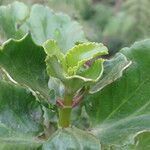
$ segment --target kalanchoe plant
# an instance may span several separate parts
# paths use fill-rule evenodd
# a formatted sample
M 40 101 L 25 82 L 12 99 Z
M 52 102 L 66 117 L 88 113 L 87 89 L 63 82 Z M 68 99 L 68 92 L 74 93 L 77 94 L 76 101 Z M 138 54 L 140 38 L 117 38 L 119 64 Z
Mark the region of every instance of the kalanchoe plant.
M 79 24 L 73 21 L 66 15 L 53 13 L 49 8 L 39 5 L 35 5 L 29 10 L 27 6 L 20 2 L 16 2 L 10 5 L 0 7 L 0 34 L 4 42 L 0 47 L 0 64 L 2 75 L 0 79 L 0 150 L 94 150 L 123 150 L 149 150 L 150 128 L 150 103 L 149 99 L 150 95 L 150 71 L 149 67 L 150 61 L 150 40 L 146 40 L 135 43 L 129 48 L 125 48 L 119 51 L 116 55 L 106 59 L 108 52 L 107 48 L 102 44 L 87 41 Z M 88 125 L 83 122 L 85 118 L 89 121 Z M 17 8 L 21 10 L 21 14 L 16 13 Z M 83 126 L 84 130 L 77 128 Z M 77 108 L 79 112 L 75 113 Z
M 102 44 L 95 43 L 89 42 L 76 45 L 65 54 L 62 53 L 61 50 L 57 44 L 56 41 L 50 40 L 49 40 L 44 44 L 44 48 L 47 55 L 46 59 L 47 71 L 49 76 L 52 77 L 59 79 L 62 83 L 64 87 L 64 91 L 63 96 L 61 101 L 57 101 L 60 105 L 62 107 L 59 112 L 59 125 L 62 127 L 68 127 L 70 124 L 70 116 L 71 110 L 74 106 L 76 104 L 79 102 L 79 99 L 82 99 L 84 92 L 85 94 L 87 89 L 88 90 L 90 86 L 97 82 L 101 77 L 103 72 L 103 65 L 104 59 L 100 58 L 100 59 L 95 59 L 98 55 L 99 56 L 100 56 L 108 54 L 108 51 L 106 47 Z M 94 59 L 92 63 L 89 66 L 85 63 L 93 59 Z M 82 92 L 78 92 L 81 91 L 82 89 Z

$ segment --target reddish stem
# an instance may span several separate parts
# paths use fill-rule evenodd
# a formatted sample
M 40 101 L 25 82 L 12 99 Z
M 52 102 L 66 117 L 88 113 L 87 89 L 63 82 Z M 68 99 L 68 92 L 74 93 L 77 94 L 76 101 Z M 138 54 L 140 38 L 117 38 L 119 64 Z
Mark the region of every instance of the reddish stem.
M 79 105 L 79 104 L 82 100 L 84 96 L 82 95 L 79 96 L 74 98 L 72 104 L 72 108 L 73 108 Z M 64 103 L 62 98 L 58 98 L 56 101 L 57 106 L 58 106 L 62 108 L 64 107 Z
M 73 108 L 79 105 L 79 104 L 82 100 L 84 96 L 82 95 L 79 96 L 73 99 L 72 108 Z
M 64 103 L 62 98 L 58 98 L 56 101 L 57 106 L 62 107 L 64 107 Z

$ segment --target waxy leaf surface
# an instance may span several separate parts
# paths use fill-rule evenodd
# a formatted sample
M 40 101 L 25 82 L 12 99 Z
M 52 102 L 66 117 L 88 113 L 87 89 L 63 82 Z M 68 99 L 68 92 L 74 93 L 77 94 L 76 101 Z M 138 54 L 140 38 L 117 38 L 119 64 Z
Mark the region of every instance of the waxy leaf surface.
M 56 14 L 51 10 L 47 7 L 45 7 L 41 5 L 35 4 L 37 5 L 33 5 L 31 11 L 30 16 L 26 23 L 27 27 L 31 33 L 33 38 L 35 42 L 41 45 L 47 40 L 49 39 L 53 39 L 57 41 L 59 46 L 64 53 L 69 49 L 73 47 L 74 46 L 76 42 L 82 42 L 86 41 L 81 26 L 76 22 L 71 20 L 68 16 L 61 13 Z
M 131 144 L 134 139 L 135 135 L 139 132 L 150 130 L 150 89 L 150 71 L 149 67 L 150 61 L 150 40 L 143 40 L 145 41 L 138 42 L 129 48 L 126 48 L 120 51 L 120 53 L 123 53 L 128 59 L 132 61 L 132 64 L 124 72 L 123 76 L 118 80 L 107 86 L 99 92 L 88 97 L 90 103 L 86 103 L 86 109 L 94 128 L 93 127 L 93 132 L 100 140 L 102 144 L 106 145 L 110 148 L 113 144 L 116 148 L 120 146 L 125 145 Z
M 8 83 L 4 81 L 0 81 L 0 150 L 36 150 L 41 147 L 42 142 L 37 138 L 43 131 L 42 121 L 43 113 L 41 107 L 34 96 L 33 96 L 31 92 L 19 86 L 13 85 L 12 83 Z
M 29 8 L 24 4 L 19 2 L 15 2 L 7 6 L 0 6 L 0 36 L 2 39 L 2 41 L 4 41 L 10 38 L 12 38 L 19 39 L 25 35 L 25 30 L 20 29 L 21 25 L 22 25 L 29 15 Z
M 19 40 L 10 40 L 5 43 L 0 51 L 0 66 L 4 68 L 15 81 L 22 85 L 26 86 L 30 88 L 36 92 L 40 93 L 41 96 L 47 99 L 48 99 L 48 91 L 49 93 L 48 86 L 48 77 L 47 75 L 45 61 L 46 55 L 43 49 L 43 47 L 39 46 L 36 45 L 32 40 L 30 35 L 26 35 L 23 39 Z
M 93 135 L 89 133 L 73 127 L 73 128 L 60 129 L 55 133 L 52 136 L 47 142 L 43 144 L 43 150 L 101 150 L 101 146 L 99 140 L 96 139 Z
M 135 137 L 134 144 L 133 144 L 129 146 L 129 150 L 149 150 L 150 148 L 150 142 L 149 144 L 150 138 L 150 131 L 145 132 L 147 131 L 140 133 Z
M 119 78 L 122 77 L 123 71 L 132 64 L 132 62 L 127 60 L 127 58 L 121 53 L 117 53 L 113 58 L 106 60 L 105 59 L 104 66 L 104 71 L 102 76 L 91 88 L 89 92 L 92 93 L 93 93 L 97 92 L 101 90 L 106 86 L 110 84 Z
M 85 42 L 86 40 L 84 34 L 80 25 L 76 22 L 71 20 L 70 17 L 62 13 L 55 13 L 49 8 L 48 7 L 37 4 L 33 5 L 30 9 L 23 3 L 19 2 L 15 2 L 7 6 L 1 6 L 0 9 L 0 37 L 1 35 L 4 41 L 9 38 L 12 38 L 19 39 L 24 36 L 27 32 L 30 32 L 35 43 L 41 45 L 46 41 L 49 39 L 55 39 L 58 43 L 59 46 L 64 53 L 75 45 L 76 42 Z

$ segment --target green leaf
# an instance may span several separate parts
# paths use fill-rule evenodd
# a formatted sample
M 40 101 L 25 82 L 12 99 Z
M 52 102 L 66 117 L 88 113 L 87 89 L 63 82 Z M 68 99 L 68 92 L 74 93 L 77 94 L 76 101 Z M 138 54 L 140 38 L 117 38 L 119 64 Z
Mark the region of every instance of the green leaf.
M 75 46 L 67 52 L 66 57 L 66 62 L 68 66 L 69 67 L 73 70 L 72 71 L 76 72 L 76 70 L 78 70 L 80 66 L 81 66 L 86 62 L 89 60 L 90 60 L 97 57 L 97 56 L 101 56 L 107 54 L 108 54 L 108 50 L 103 44 L 99 43 L 86 42 L 88 43 L 79 44 Z
M 136 136 L 134 140 L 134 144 L 130 145 L 129 148 L 130 146 L 129 150 L 149 150 L 150 148 L 150 141 L 149 143 L 150 139 L 150 131 L 146 132 L 144 132 L 140 133 Z
M 61 51 L 56 41 L 54 40 L 50 40 L 46 41 L 43 45 L 45 51 L 48 56 L 52 57 L 53 56 L 57 56 L 58 60 L 62 61 L 64 56 L 62 52 L 61 54 Z
M 61 64 L 56 56 L 51 56 L 53 57 L 47 56 L 46 58 L 47 72 L 50 77 L 52 77 L 60 79 L 62 81 L 66 80 L 65 79 L 64 75 L 65 73 Z
M 71 20 L 68 16 L 61 13 L 56 14 L 47 7 L 45 7 L 41 5 L 36 4 L 32 6 L 32 7 L 29 19 L 27 21 L 26 25 L 27 27 L 31 33 L 33 38 L 36 43 L 42 45 L 43 43 L 49 39 L 53 39 L 56 40 L 63 53 L 64 53 L 73 46 L 75 45 L 75 43 L 79 41 L 82 42 L 86 41 L 84 35 L 80 25 L 76 22 Z
M 51 77 L 50 78 L 48 84 L 49 90 L 50 88 L 50 93 L 52 97 L 51 96 L 50 101 L 53 101 L 53 104 L 56 104 L 56 99 L 59 97 L 63 97 L 64 93 L 64 87 L 62 83 L 59 79 Z
M 87 69 L 82 69 L 81 73 L 80 70 L 79 70 L 77 75 L 68 76 L 66 77 L 67 81 L 66 79 L 65 83 L 68 87 L 68 88 L 74 92 L 75 92 L 81 88 L 85 86 L 86 86 L 90 87 L 93 83 L 97 82 L 97 81 L 101 76 L 103 72 L 103 64 L 104 60 L 102 59 L 98 59 L 100 60 L 95 60 L 92 65 L 92 66 Z
M 48 41 L 44 43 L 44 47 L 45 51 L 47 54 L 46 62 L 47 66 L 47 71 L 49 76 L 60 79 L 63 83 L 65 85 L 71 90 L 75 92 L 82 87 L 86 85 L 90 85 L 91 82 L 96 82 L 101 76 L 103 72 L 103 64 L 104 60 L 103 59 L 93 60 L 93 61 L 90 66 L 84 66 L 84 64 L 92 59 L 96 59 L 97 56 L 100 56 L 108 53 L 108 51 L 106 47 L 102 44 L 94 43 L 90 42 L 76 45 L 71 49 L 64 55 L 62 54 L 60 49 L 57 44 L 54 40 L 48 40 Z
M 34 96 L 33 96 L 31 92 L 19 86 L 16 86 L 12 84 L 2 81 L 0 81 L 0 150 L 37 150 L 40 146 L 42 142 L 42 141 L 38 140 L 37 137 L 39 135 L 43 132 L 42 119 L 43 113 L 41 107 Z
M 108 60 L 107 59 L 104 63 L 104 71 L 102 76 L 96 84 L 94 84 L 91 88 L 89 92 L 92 93 L 93 93 L 97 92 L 101 90 L 106 86 L 109 84 L 110 84 L 116 80 L 121 77 L 124 70 L 131 65 L 131 61 L 128 61 L 126 57 L 121 53 L 117 53 L 112 59 Z
M 19 87 L 21 86 L 16 86 L 6 82 L 2 81 L 0 81 L 0 122 L 4 124 L 8 127 L 14 130 L 19 132 L 26 133 L 33 135 L 41 131 L 42 131 L 42 115 L 43 115 L 40 104 L 36 101 L 36 99 L 29 90 L 24 90 L 26 89 Z
M 49 90 L 48 87 L 48 77 L 46 72 L 46 68 L 45 61 L 46 55 L 43 49 L 43 47 L 39 46 L 36 45 L 32 40 L 30 35 L 26 35 L 23 39 L 19 40 L 14 40 L 12 39 L 8 41 L 2 46 L 2 50 L 0 50 L 0 66 L 4 68 L 15 81 L 22 85 L 26 86 L 30 88 L 36 92 L 40 93 L 41 96 L 47 99 L 48 99 Z
M 61 75 L 61 73 L 62 71 L 63 73 L 63 69 L 65 72 L 66 66 L 67 68 L 65 60 L 64 56 L 65 57 L 63 53 L 61 53 L 61 51 L 56 41 L 54 40 L 47 40 L 43 45 L 45 51 L 47 55 L 46 61 L 47 65 L 47 70 L 49 75 L 55 77 L 60 78 L 58 77 L 59 75 L 60 74 L 60 77 L 64 75 Z M 60 70 L 61 72 L 59 74 L 59 71 L 57 71 L 57 69 Z M 54 66 L 57 64 L 57 67 Z M 58 76 L 56 75 L 57 73 L 58 75 Z
M 6 39 L 10 38 L 14 38 L 17 39 L 21 38 L 25 34 L 24 31 L 21 30 L 20 27 L 24 22 L 29 15 L 29 8 L 24 4 L 20 2 L 15 2 L 7 6 L 0 6 L 0 33 L 5 41 Z
M 81 76 L 87 79 L 92 80 L 96 82 L 101 76 L 103 72 L 103 64 L 104 60 L 102 59 L 97 59 L 99 60 L 95 60 L 91 66 L 87 69 L 84 70 L 83 67 L 81 71 L 79 70 L 78 69 L 77 75 Z
M 66 128 L 64 129 L 60 129 L 55 133 L 52 136 L 47 142 L 43 144 L 43 150 L 76 150 L 101 150 L 101 146 L 99 141 L 91 134 L 87 132 L 80 130 L 76 128 Z
M 20 134 L 21 133 L 17 133 L 10 129 L 6 127 L 2 124 L 0 122 L 0 150 L 41 150 L 42 143 L 43 142 L 39 140 L 34 137 L 29 136 Z
M 150 131 L 142 131 L 144 132 L 140 132 L 136 135 L 135 136 L 133 140 L 131 138 L 131 143 L 133 144 L 122 146 L 121 149 L 119 148 L 121 147 L 112 146 L 111 148 L 113 149 L 111 150 L 149 150 L 150 146 L 150 142 L 149 144 L 150 138 Z
M 87 41 L 82 30 L 81 26 L 76 22 L 71 20 L 70 17 L 62 13 L 55 13 L 47 7 L 37 4 L 33 5 L 30 9 L 24 4 L 20 2 L 15 2 L 7 6 L 1 6 L 0 9 L 0 34 L 4 36 L 5 40 L 9 38 L 12 38 L 19 39 L 24 36 L 27 32 L 30 32 L 35 43 L 41 45 L 46 41 L 49 39 L 55 39 L 58 43 L 58 44 L 64 54 L 68 49 L 69 49 L 73 47 L 76 43 L 77 42 L 83 42 Z M 17 12 L 19 11 L 20 13 Z
M 143 131 L 150 130 L 150 99 L 149 100 L 150 94 L 150 75 L 149 77 L 150 71 L 149 67 L 150 61 L 150 40 L 146 40 L 139 42 L 135 43 L 131 48 L 126 48 L 121 51 L 127 58 L 132 61 L 132 65 L 124 71 L 122 78 L 114 82 L 107 86 L 99 92 L 88 97 L 89 102 L 86 103 L 86 109 L 91 121 L 93 125 L 93 129 L 92 133 L 94 133 L 100 140 L 102 144 L 109 146 L 113 145 L 118 147 L 122 145 L 126 145 L 130 144 L 137 133 Z

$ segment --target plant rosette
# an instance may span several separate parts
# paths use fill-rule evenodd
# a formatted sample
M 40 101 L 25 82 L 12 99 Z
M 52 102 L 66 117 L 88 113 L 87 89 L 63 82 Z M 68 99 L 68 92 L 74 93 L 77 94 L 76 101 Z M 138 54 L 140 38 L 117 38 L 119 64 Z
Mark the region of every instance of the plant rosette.
M 38 4 L 34 5 L 30 9 L 24 4 L 19 2 L 15 2 L 7 6 L 0 6 L 0 33 L 3 41 L 8 40 L 0 46 L 0 72 L 2 72 L 0 79 L 0 150 L 71 150 L 99 150 L 103 149 L 110 150 L 149 150 L 150 128 L 150 100 L 149 102 L 150 93 L 149 89 L 150 85 L 150 71 L 149 67 L 150 61 L 150 39 L 137 42 L 128 48 L 124 48 L 114 55 L 107 59 L 104 56 L 108 54 L 108 50 L 102 43 L 87 42 L 80 25 L 76 22 L 71 20 L 67 15 L 61 14 L 56 14 L 47 7 Z M 84 127 L 85 131 L 72 126 L 80 128 Z M 84 122 L 88 119 L 88 125 Z M 16 13 L 19 9 L 21 13 Z M 26 33 L 30 31 L 30 35 Z

